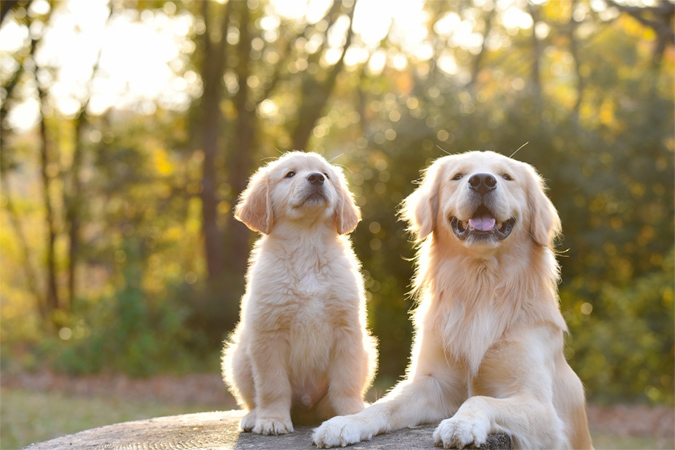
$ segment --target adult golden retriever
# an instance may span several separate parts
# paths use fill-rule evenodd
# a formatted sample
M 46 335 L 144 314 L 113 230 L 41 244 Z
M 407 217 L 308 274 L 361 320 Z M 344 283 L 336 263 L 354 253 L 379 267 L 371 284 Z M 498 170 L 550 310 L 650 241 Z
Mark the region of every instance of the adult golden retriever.
M 557 284 L 559 272 L 552 248 L 553 239 L 560 232 L 560 222 L 556 210 L 544 193 L 542 180 L 531 166 L 492 152 L 471 152 L 440 158 L 425 172 L 423 182 L 403 203 L 402 213 L 421 245 L 418 252 L 415 285 L 419 303 L 414 315 L 415 334 L 411 362 L 406 378 L 385 397 L 356 415 L 334 418 L 322 424 L 313 434 L 314 443 L 321 448 L 350 445 L 391 430 L 443 420 L 433 434 L 434 444 L 448 448 L 483 444 L 490 433 L 506 433 L 512 437 L 516 447 L 536 449 L 571 448 L 591 448 L 582 383 L 564 359 L 563 350 L 566 325 L 558 308 Z
M 282 434 L 294 431 L 292 420 L 322 420 L 338 415 L 358 413 L 365 407 L 362 397 L 372 380 L 376 367 L 376 343 L 366 329 L 365 297 L 360 265 L 346 235 L 355 229 L 361 213 L 354 203 L 341 171 L 316 153 L 291 152 L 257 171 L 252 177 L 235 210 L 235 216 L 253 230 L 263 233 L 252 251 L 247 277 L 246 292 L 242 299 L 241 320 L 223 351 L 222 369 L 224 380 L 240 405 L 249 411 L 239 424 L 242 430 L 262 434 Z

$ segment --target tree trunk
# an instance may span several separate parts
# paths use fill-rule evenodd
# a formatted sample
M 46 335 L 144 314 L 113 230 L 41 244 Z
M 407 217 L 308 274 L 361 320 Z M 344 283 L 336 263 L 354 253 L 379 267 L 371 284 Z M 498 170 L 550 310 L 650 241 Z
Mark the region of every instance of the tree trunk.
M 55 254 L 55 231 L 50 193 L 50 180 L 48 174 L 48 147 L 46 127 L 43 114 L 43 107 L 46 94 L 39 84 L 37 77 L 37 68 L 34 68 L 35 81 L 38 88 L 40 119 L 40 146 L 41 174 L 43 181 L 43 192 L 46 212 L 45 217 L 47 232 L 47 283 L 46 296 L 40 293 L 41 288 L 37 273 L 33 266 L 30 256 L 32 254 L 20 222 L 19 215 L 12 200 L 7 173 L 12 163 L 8 160 L 8 150 L 6 144 L 6 138 L 11 132 L 5 121 L 8 110 L 8 105 L 14 90 L 24 72 L 24 58 L 21 58 L 17 69 L 2 87 L 5 91 L 5 100 L 0 107 L 0 150 L 0 179 L 7 203 L 6 208 L 9 214 L 10 223 L 15 232 L 22 255 L 27 287 L 34 297 L 36 310 L 44 323 L 53 318 L 51 313 L 60 306 L 56 281 Z M 8 12 L 20 2 L 11 0 L 3 2 L 0 14 L 0 24 L 4 21 Z M 35 59 L 36 47 L 40 39 L 31 39 L 28 57 Z M 27 9 L 32 1 L 28 0 L 23 6 Z M 51 16 L 52 7 L 47 17 Z M 29 28 L 31 23 L 30 18 L 28 22 Z
M 35 307 L 40 317 L 44 322 L 48 318 L 48 314 L 45 302 L 37 287 L 38 283 L 36 273 L 31 262 L 30 257 L 32 253 L 29 247 L 19 219 L 19 213 L 17 212 L 12 199 L 6 171 L 3 163 L 0 163 L 0 182 L 2 186 L 2 190 L 6 199 L 6 204 L 5 208 L 8 213 L 11 225 L 17 238 L 18 244 L 22 254 L 23 266 L 26 279 L 26 287 L 35 300 Z M 4 153 L 0 151 L 0 156 Z
M 84 156 L 83 131 L 88 121 L 87 109 L 91 98 L 91 86 L 99 66 L 102 48 L 98 52 L 97 58 L 92 70 L 92 74 L 87 84 L 87 99 L 81 107 L 75 122 L 74 143 L 74 148 L 71 165 L 69 172 L 70 177 L 69 182 L 64 185 L 65 220 L 68 231 L 68 273 L 67 277 L 68 307 L 72 309 L 77 292 L 77 268 L 80 247 L 81 211 L 83 205 L 82 198 L 82 165 Z M 108 21 L 112 13 L 112 8 L 108 8 Z
M 210 2 L 204 1 L 201 6 L 206 29 L 203 35 L 205 48 L 202 66 L 202 77 L 204 88 L 202 100 L 203 128 L 203 149 L 204 155 L 202 169 L 202 226 L 209 283 L 212 287 L 217 284 L 223 272 L 225 265 L 225 259 L 221 231 L 217 222 L 218 214 L 217 210 L 219 201 L 217 191 L 218 187 L 216 161 L 219 150 L 218 139 L 222 116 L 220 108 L 220 101 L 222 94 L 222 82 L 221 78 L 225 56 L 225 47 L 230 8 L 230 2 L 225 6 L 221 31 L 221 37 L 219 46 L 212 42 L 209 12 Z
M 22 254 L 23 264 L 26 280 L 26 287 L 34 297 L 36 309 L 43 321 L 47 320 L 47 312 L 44 300 L 37 287 L 38 285 L 36 273 L 31 262 L 30 256 L 32 253 L 29 247 L 19 219 L 19 215 L 14 205 L 8 178 L 8 174 L 11 162 L 8 161 L 8 154 L 6 138 L 10 130 L 5 121 L 7 112 L 7 104 L 13 90 L 16 86 L 20 77 L 23 72 L 23 64 L 19 68 L 4 87 L 6 91 L 5 101 L 0 108 L 0 125 L 1 127 L 0 138 L 0 179 L 3 193 L 6 199 L 6 204 L 5 208 L 8 213 L 11 225 L 14 230 Z
M 292 135 L 292 149 L 305 150 L 314 128 L 336 84 L 337 77 L 344 67 L 344 58 L 353 38 L 353 16 L 356 5 L 356 1 L 354 1 L 347 13 L 350 23 L 345 42 L 340 58 L 327 74 L 324 83 L 319 83 L 314 77 L 306 77 L 302 85 L 301 94 L 301 103 L 298 109 L 298 123 Z
M 248 178 L 253 167 L 254 140 L 256 120 L 255 111 L 256 104 L 252 101 L 247 83 L 250 73 L 250 66 L 251 38 L 249 29 L 251 17 L 247 2 L 238 2 L 239 22 L 239 42 L 237 46 L 237 55 L 238 65 L 234 68 L 238 80 L 239 88 L 234 98 L 234 104 L 237 114 L 234 139 L 227 163 L 228 181 L 233 192 L 237 195 L 246 188 Z M 227 243 L 226 247 L 228 276 L 230 280 L 243 280 L 245 274 L 250 235 L 245 225 L 234 219 L 233 215 L 229 214 L 227 218 Z
M 491 10 L 487 12 L 484 20 L 485 26 L 483 36 L 483 40 L 480 52 L 476 56 L 473 61 L 472 65 L 471 78 L 467 86 L 469 88 L 475 85 L 479 73 L 481 69 L 481 63 L 483 59 L 486 52 L 487 44 L 487 39 L 490 32 L 492 28 L 492 21 L 494 17 L 496 8 L 492 8 Z
M 580 107 L 583 100 L 584 78 L 581 72 L 581 63 L 578 48 L 578 42 L 576 38 L 576 30 L 578 23 L 574 16 L 574 11 L 578 0 L 572 0 L 572 5 L 569 26 L 570 51 L 574 61 L 577 80 L 577 99 L 573 110 L 576 118 L 578 119 L 580 110 Z
M 38 86 L 38 91 L 40 114 L 39 122 L 40 136 L 41 173 L 43 184 L 43 196 L 45 212 L 45 223 L 47 231 L 46 267 L 47 271 L 47 281 L 46 304 L 48 314 L 60 309 L 62 305 L 59 297 L 56 279 L 56 256 L 55 247 L 56 235 L 53 209 L 50 196 L 51 190 L 51 177 L 49 173 L 50 168 L 49 145 L 44 114 L 44 106 L 46 94 L 40 86 L 36 76 L 36 82 Z
M 65 199 L 64 203 L 66 208 L 65 217 L 68 230 L 68 274 L 67 278 L 68 298 L 68 304 L 72 308 L 76 294 L 76 271 L 80 245 L 81 209 L 82 204 L 81 195 L 82 186 L 81 177 L 81 171 L 83 155 L 83 145 L 81 137 L 82 131 L 86 122 L 86 103 L 75 123 L 75 143 L 70 171 L 69 193 L 64 195 Z
M 541 63 L 542 45 L 536 33 L 536 28 L 539 21 L 539 7 L 528 2 L 527 7 L 533 21 L 532 36 L 532 51 L 533 58 L 531 76 L 531 81 L 535 104 L 535 114 L 540 114 L 543 108 L 543 104 L 541 82 Z
M 38 93 L 39 106 L 40 165 L 43 191 L 43 197 L 45 212 L 46 242 L 46 267 L 47 273 L 46 296 L 46 309 L 49 316 L 53 317 L 53 312 L 61 308 L 61 302 L 59 296 L 56 278 L 56 253 L 55 249 L 56 235 L 54 215 L 51 199 L 51 183 L 50 168 L 49 145 L 44 114 L 44 109 L 46 93 L 41 86 L 37 76 L 37 67 L 33 70 Z M 34 39 L 31 42 L 30 54 L 34 61 L 38 41 Z

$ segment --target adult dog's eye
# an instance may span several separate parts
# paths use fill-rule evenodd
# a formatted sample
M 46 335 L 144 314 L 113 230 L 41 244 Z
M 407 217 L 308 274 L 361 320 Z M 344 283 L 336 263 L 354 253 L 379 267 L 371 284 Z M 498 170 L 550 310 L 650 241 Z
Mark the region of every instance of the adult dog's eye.
M 505 173 L 502 176 L 502 178 L 508 181 L 512 181 L 513 179 L 509 174 Z
M 291 178 L 297 174 L 293 171 L 291 171 L 286 174 L 285 178 Z
M 459 180 L 465 176 L 461 173 L 458 173 L 451 179 L 454 180 Z

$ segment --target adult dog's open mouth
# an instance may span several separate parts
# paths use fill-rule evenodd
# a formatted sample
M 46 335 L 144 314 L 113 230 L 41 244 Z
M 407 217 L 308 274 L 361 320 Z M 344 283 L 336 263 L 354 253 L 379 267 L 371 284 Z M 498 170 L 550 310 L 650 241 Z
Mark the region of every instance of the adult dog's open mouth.
M 480 240 L 485 240 L 494 237 L 500 240 L 506 239 L 512 231 L 516 221 L 512 218 L 502 222 L 498 222 L 491 211 L 486 206 L 481 204 L 473 214 L 471 218 L 465 221 L 460 220 L 455 216 L 450 216 L 450 221 L 454 234 L 461 240 L 465 240 L 470 237 Z

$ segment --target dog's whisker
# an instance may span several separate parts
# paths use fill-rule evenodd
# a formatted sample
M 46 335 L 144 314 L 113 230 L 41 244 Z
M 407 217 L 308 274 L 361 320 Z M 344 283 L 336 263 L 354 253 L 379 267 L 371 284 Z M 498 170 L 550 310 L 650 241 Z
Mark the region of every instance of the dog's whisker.
M 348 167 L 344 165 L 336 163 L 332 163 L 335 165 L 343 168 L 347 170 L 351 173 L 353 174 L 353 171 Z
M 436 148 L 437 146 L 439 150 L 440 148 L 440 150 L 448 155 L 452 155 L 452 153 L 448 151 L 447 151 L 441 147 L 437 144 L 436 143 Z
M 332 163 L 331 164 L 338 158 L 344 155 L 344 153 L 342 153 L 334 157 L 329 160 L 328 159 L 328 163 Z
M 520 150 L 524 147 L 529 144 L 529 141 L 522 145 L 512 153 L 509 157 L 510 158 L 511 158 Z

